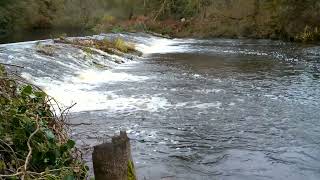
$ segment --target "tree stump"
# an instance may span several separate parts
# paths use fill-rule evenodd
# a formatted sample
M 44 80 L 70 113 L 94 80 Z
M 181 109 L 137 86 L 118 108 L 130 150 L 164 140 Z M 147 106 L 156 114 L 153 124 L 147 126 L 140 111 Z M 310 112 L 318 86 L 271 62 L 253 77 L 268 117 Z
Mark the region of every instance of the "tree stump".
M 93 163 L 95 178 L 97 180 L 136 180 L 135 170 L 131 154 L 130 143 L 129 139 L 126 132 L 121 131 L 119 136 L 115 136 L 112 138 L 112 142 L 99 145 L 94 147 L 94 150 L 92 155 Z

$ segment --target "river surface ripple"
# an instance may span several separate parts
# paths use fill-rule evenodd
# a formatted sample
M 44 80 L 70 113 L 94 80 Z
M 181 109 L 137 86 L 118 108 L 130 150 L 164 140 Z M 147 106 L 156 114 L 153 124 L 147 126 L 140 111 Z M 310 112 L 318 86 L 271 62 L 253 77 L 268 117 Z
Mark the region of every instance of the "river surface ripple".
M 306 46 L 278 41 L 260 40 L 241 40 L 219 39 L 202 40 L 188 39 L 163 39 L 141 34 L 126 34 L 122 37 L 138 43 L 137 48 L 145 53 L 142 57 L 115 67 L 111 70 L 99 70 L 79 63 L 77 56 L 71 54 L 67 62 L 64 58 L 46 57 L 34 54 L 30 44 L 0 45 L 0 60 L 11 63 L 21 64 L 27 67 L 22 73 L 24 77 L 43 87 L 50 94 L 67 105 L 77 101 L 71 116 L 72 136 L 83 149 L 88 151 L 86 158 L 90 163 L 90 148 L 125 128 L 131 140 L 133 155 L 139 179 L 207 179 L 240 180 L 289 179 L 293 180 L 308 179 L 320 180 L 320 47 L 315 45 Z

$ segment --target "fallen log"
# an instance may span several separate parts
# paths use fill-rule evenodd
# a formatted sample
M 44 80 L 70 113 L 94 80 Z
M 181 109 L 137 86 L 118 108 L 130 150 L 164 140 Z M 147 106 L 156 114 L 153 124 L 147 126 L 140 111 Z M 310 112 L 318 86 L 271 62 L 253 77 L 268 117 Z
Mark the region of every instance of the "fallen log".
M 112 137 L 112 142 L 99 145 L 94 147 L 94 150 L 92 155 L 94 172 L 95 176 L 95 180 L 135 180 L 137 179 L 131 154 L 130 143 L 129 139 L 126 132 L 120 132 L 120 136 L 116 136 Z

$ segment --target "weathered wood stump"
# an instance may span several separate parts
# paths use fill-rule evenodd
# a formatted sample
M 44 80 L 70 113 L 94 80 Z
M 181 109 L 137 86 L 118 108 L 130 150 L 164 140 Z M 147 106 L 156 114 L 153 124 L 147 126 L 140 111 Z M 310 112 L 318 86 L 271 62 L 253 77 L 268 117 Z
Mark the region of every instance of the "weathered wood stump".
M 135 170 L 131 154 L 130 143 L 129 139 L 126 133 L 122 131 L 119 136 L 115 136 L 112 138 L 112 142 L 99 145 L 94 147 L 93 156 L 92 154 L 93 163 L 95 178 L 97 180 L 136 180 Z

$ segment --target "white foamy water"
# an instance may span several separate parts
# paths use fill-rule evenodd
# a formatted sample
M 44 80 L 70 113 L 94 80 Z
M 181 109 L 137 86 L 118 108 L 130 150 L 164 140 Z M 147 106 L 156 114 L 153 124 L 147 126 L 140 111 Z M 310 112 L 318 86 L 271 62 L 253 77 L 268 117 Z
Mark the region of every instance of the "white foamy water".
M 149 79 L 147 78 L 149 77 L 141 76 L 136 76 L 125 73 L 115 73 L 111 71 L 107 70 L 102 71 L 98 71 L 93 69 L 88 69 L 90 70 L 85 70 L 81 72 L 80 72 L 78 76 L 72 78 L 72 82 L 78 83 L 95 84 L 106 83 L 114 81 L 120 82 L 118 81 L 141 81 Z
M 168 100 L 164 98 L 155 96 L 141 96 L 119 95 L 112 91 L 105 91 L 104 87 L 117 82 L 136 82 L 145 81 L 152 77 L 132 75 L 132 74 L 121 72 L 114 72 L 114 69 L 129 69 L 138 62 L 129 60 L 118 56 L 100 52 L 100 54 L 88 56 L 82 50 L 66 45 L 55 45 L 59 48 L 55 56 L 52 57 L 36 52 L 36 44 L 40 41 L 29 41 L 31 42 L 13 43 L 0 46 L 11 52 L 8 55 L 4 54 L 10 61 L 6 63 L 21 64 L 26 67 L 22 72 L 22 76 L 33 84 L 41 87 L 49 95 L 59 102 L 62 107 L 67 107 L 76 104 L 70 111 L 75 112 L 101 110 L 106 110 L 110 112 L 117 112 L 137 110 L 156 111 L 160 109 L 166 109 L 169 105 Z M 91 60 L 96 62 L 108 65 L 113 68 L 110 70 L 96 68 L 90 64 Z M 28 67 L 33 64 L 40 64 L 36 62 L 41 62 L 42 66 L 47 67 L 51 66 L 55 68 L 48 68 L 51 72 L 46 73 L 40 69 L 40 66 Z M 114 63 L 117 59 L 127 63 L 121 65 Z M 69 69 L 70 72 L 59 71 L 59 67 Z M 49 44 L 53 42 L 49 40 L 39 42 Z
M 168 101 L 164 98 L 160 97 L 142 96 L 126 96 L 118 95 L 111 91 L 103 91 L 101 87 L 105 85 L 106 86 L 111 83 L 116 82 L 135 82 L 147 80 L 149 78 L 142 76 L 136 76 L 125 73 L 115 73 L 109 70 L 96 70 L 91 69 L 85 70 L 79 72 L 78 76 L 65 77 L 63 81 L 54 80 L 50 77 L 44 78 L 46 77 L 37 78 L 27 73 L 22 73 L 22 76 L 33 83 L 43 88 L 45 92 L 56 99 L 61 104 L 66 107 L 76 104 L 71 110 L 73 112 L 100 110 L 107 110 L 111 112 L 116 112 L 138 110 L 156 111 L 159 109 L 166 109 L 169 105 Z
M 195 105 L 189 106 L 189 108 L 196 108 L 201 109 L 216 108 L 220 108 L 222 104 L 221 102 L 206 103 L 196 102 L 195 101 Z
M 188 51 L 189 47 L 186 45 L 185 44 L 187 40 L 184 41 L 176 39 L 169 39 L 159 38 L 153 37 L 152 39 L 151 37 L 147 44 L 139 44 L 135 47 L 145 55 L 152 54 L 163 54 L 167 53 L 184 52 Z
M 8 48 L 21 50 L 23 48 L 28 48 L 32 47 L 35 43 L 42 42 L 47 42 L 50 40 L 42 40 L 38 41 L 31 41 L 21 42 L 6 44 L 0 44 L 0 47 L 3 47 Z

